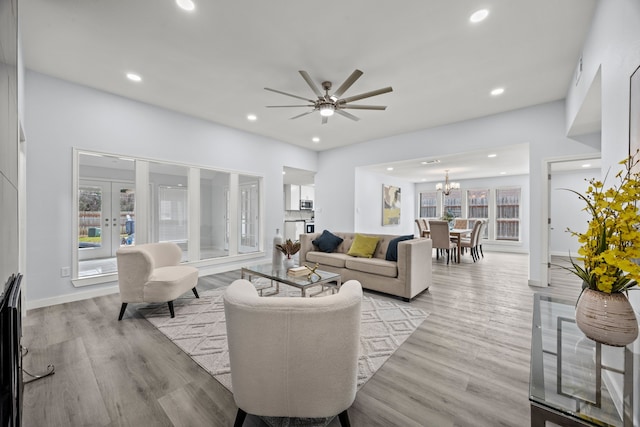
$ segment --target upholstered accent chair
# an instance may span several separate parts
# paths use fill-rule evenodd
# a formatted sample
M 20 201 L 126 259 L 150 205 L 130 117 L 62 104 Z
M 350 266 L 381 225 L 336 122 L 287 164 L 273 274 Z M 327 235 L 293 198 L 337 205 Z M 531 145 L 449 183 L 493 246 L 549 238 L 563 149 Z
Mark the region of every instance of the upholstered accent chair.
M 291 297 L 260 297 L 254 286 L 248 280 L 240 279 L 233 282 L 225 291 L 224 302 L 233 396 L 238 408 L 235 426 L 242 426 L 247 413 L 258 416 L 300 418 L 328 418 L 338 415 L 342 426 L 350 426 L 347 410 L 352 404 L 356 396 L 361 314 L 362 288 L 358 281 L 350 280 L 343 284 L 337 294 L 313 298 Z
M 432 247 L 437 250 L 436 253 L 436 259 L 438 259 L 440 249 L 445 250 L 447 255 L 447 263 L 448 265 L 452 253 L 454 258 L 457 254 L 457 241 L 451 241 L 451 236 L 449 230 L 449 225 L 447 221 L 441 220 L 429 220 L 430 237 L 432 241 Z
M 119 248 L 116 253 L 118 272 L 118 281 L 122 304 L 118 320 L 122 319 L 128 303 L 168 303 L 171 319 L 175 316 L 174 312 L 173 301 L 188 290 L 192 290 L 196 298 L 199 298 L 196 288 L 198 277 L 198 272 L 197 268 L 180 264 L 182 252 L 177 244 L 170 242 L 159 242 Z

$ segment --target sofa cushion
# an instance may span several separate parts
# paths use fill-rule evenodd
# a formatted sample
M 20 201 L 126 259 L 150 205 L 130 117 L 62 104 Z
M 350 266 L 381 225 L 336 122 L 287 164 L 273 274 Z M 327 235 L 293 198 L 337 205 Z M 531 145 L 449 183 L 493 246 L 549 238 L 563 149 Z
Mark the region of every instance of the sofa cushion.
M 324 230 L 322 234 L 316 239 L 312 241 L 312 244 L 319 248 L 323 252 L 329 253 L 334 252 L 337 247 L 342 243 L 343 239 L 333 234 L 327 230 Z
M 350 257 L 345 254 L 341 253 L 328 253 L 316 251 L 312 251 L 306 253 L 306 261 L 334 267 L 339 268 L 345 268 L 345 262 Z
M 365 272 L 371 274 L 393 278 L 397 277 L 397 262 L 388 261 L 377 258 L 354 258 L 350 257 L 346 260 L 345 267 L 351 270 Z
M 406 235 L 400 236 L 395 238 L 391 240 L 388 246 L 385 258 L 388 261 L 397 261 L 398 257 L 398 253 L 397 248 L 399 241 L 411 240 L 415 237 L 412 235 Z
M 347 254 L 348 255 L 356 257 L 371 258 L 375 251 L 379 241 L 379 237 L 373 236 L 367 236 L 360 234 L 356 234 L 353 242 Z

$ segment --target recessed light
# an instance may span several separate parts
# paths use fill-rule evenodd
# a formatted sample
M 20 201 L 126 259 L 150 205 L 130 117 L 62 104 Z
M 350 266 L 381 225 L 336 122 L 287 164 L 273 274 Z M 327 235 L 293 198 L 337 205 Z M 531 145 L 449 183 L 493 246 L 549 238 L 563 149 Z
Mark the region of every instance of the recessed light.
M 195 9 L 195 5 L 193 1 L 191 0 L 176 0 L 176 4 L 181 8 L 184 10 L 188 11 L 192 11 Z
M 426 178 L 421 178 L 423 179 L 420 181 L 425 182 L 428 180 Z
M 500 175 L 505 175 L 506 173 L 507 172 L 504 171 L 500 172 Z
M 247 117 L 248 120 L 251 121 L 255 121 L 257 120 L 257 116 L 254 114 L 248 114 Z
M 282 174 L 285 175 L 286 175 L 286 171 L 283 171 Z
M 439 159 L 435 159 L 435 160 L 422 161 L 421 164 L 425 165 L 432 164 L 440 163 L 440 161 Z
M 136 82 L 140 82 L 142 80 L 141 76 L 135 73 L 129 72 L 131 73 L 127 73 L 126 76 L 129 80 Z
M 498 155 L 493 153 L 491 154 L 490 154 L 486 157 L 493 158 L 494 158 Z
M 387 167 L 386 169 L 387 171 L 391 171 L 395 168 L 391 167 Z
M 493 89 L 490 93 L 493 96 L 498 96 L 503 94 L 505 90 L 504 88 L 501 87 Z
M 585 168 L 591 167 L 591 164 L 583 164 L 582 167 Z
M 320 141 L 320 138 L 318 137 L 313 137 L 312 140 L 312 142 L 317 143 L 321 142 Z
M 469 19 L 471 23 L 477 23 L 482 21 L 488 17 L 489 11 L 486 9 L 480 9 L 472 14 Z

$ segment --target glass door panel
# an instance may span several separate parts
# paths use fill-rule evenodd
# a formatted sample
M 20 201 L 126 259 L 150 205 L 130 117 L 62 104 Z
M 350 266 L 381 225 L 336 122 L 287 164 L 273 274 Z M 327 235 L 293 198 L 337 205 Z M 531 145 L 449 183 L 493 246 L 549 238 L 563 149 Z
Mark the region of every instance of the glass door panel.
M 111 213 L 110 210 L 110 184 L 105 182 L 93 181 L 81 181 L 78 191 L 78 240 L 79 260 L 108 257 L 111 253 L 111 235 L 109 226 Z

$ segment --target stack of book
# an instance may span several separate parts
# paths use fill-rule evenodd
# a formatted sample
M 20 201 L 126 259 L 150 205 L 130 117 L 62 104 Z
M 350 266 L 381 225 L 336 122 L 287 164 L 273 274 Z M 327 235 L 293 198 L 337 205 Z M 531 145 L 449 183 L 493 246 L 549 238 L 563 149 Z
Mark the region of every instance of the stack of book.
M 301 276 L 308 275 L 310 271 L 307 267 L 303 266 L 299 266 L 297 267 L 293 267 L 288 269 L 288 275 L 295 276 Z

